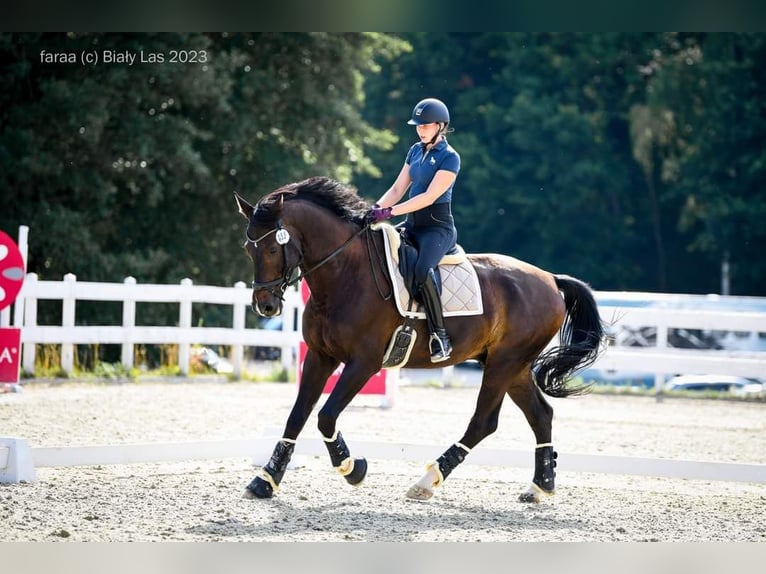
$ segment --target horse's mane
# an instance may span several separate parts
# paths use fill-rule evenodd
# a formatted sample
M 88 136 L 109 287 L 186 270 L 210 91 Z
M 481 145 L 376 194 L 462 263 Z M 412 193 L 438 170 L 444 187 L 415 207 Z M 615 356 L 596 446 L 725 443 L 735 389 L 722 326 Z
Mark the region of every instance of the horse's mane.
M 280 201 L 306 200 L 328 210 L 345 221 L 360 223 L 369 206 L 368 202 L 357 195 L 356 189 L 326 177 L 313 177 L 302 181 L 291 183 L 283 186 L 263 197 L 257 204 L 252 216 L 252 222 L 257 225 L 266 226 L 275 225 L 279 210 Z

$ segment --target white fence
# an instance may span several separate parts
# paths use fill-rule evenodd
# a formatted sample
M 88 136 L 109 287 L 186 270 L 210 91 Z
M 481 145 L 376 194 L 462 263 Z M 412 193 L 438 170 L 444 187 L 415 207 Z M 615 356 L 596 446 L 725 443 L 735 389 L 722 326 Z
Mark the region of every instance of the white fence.
M 766 379 L 766 352 L 758 351 L 765 346 L 761 343 L 766 334 L 766 299 L 734 297 L 595 292 L 602 318 L 611 325 L 610 330 L 617 332 L 635 332 L 645 327 L 654 328 L 655 342 L 653 346 L 638 347 L 621 344 L 627 342 L 619 336 L 614 343 L 593 366 L 604 370 L 649 372 L 655 374 L 655 387 L 659 390 L 668 374 L 727 375 Z M 690 349 L 674 348 L 669 345 L 668 336 L 671 329 L 699 330 L 705 333 L 727 334 L 717 339 L 733 341 L 735 334 L 746 334 L 737 340 L 747 343 L 738 345 L 750 350 L 719 349 Z M 641 307 L 634 305 L 639 301 L 649 305 Z
M 12 483 L 36 480 L 36 468 L 148 463 L 250 457 L 259 466 L 265 465 L 270 458 L 275 442 L 281 437 L 280 428 L 263 436 L 232 440 L 215 440 L 199 442 L 154 443 L 57 447 L 30 447 L 25 439 L 0 437 L 0 483 Z M 682 460 L 569 453 L 561 452 L 558 459 L 560 467 L 572 472 L 580 472 L 760 483 L 766 483 L 766 465 L 725 462 Z M 355 440 L 354 448 L 371 459 L 421 462 L 432 457 L 440 446 L 408 443 L 391 443 Z M 473 451 L 465 461 L 466 465 L 505 466 L 520 468 L 534 468 L 528 451 L 509 449 L 491 449 L 483 446 Z M 322 439 L 301 437 L 296 444 L 293 463 L 301 456 L 326 456 L 326 445 Z
M 242 281 L 231 287 L 194 285 L 187 278 L 178 285 L 138 284 L 131 276 L 122 283 L 77 282 L 75 275 L 66 275 L 63 281 L 41 281 L 32 272 L 27 277 L 13 311 L 13 326 L 22 327 L 22 367 L 29 372 L 34 372 L 35 346 L 39 344 L 61 344 L 62 369 L 72 371 L 75 344 L 118 344 L 122 346 L 121 362 L 127 367 L 133 366 L 134 346 L 138 344 L 179 344 L 179 369 L 188 372 L 191 345 L 231 345 L 235 377 L 242 375 L 245 346 L 267 346 L 282 347 L 282 362 L 287 367 L 292 367 L 297 356 L 296 348 L 301 338 L 302 302 L 298 292 L 291 290 L 286 293 L 282 332 L 246 328 L 245 316 L 251 303 L 251 291 Z M 703 296 L 595 292 L 602 316 L 614 329 L 648 327 L 656 328 L 656 346 L 649 347 L 612 346 L 596 364 L 596 368 L 612 370 L 637 370 L 654 373 L 658 386 L 668 373 L 735 375 L 766 379 L 766 353 L 752 351 L 676 349 L 668 346 L 668 330 L 674 328 L 751 333 L 750 339 L 756 341 L 766 333 L 766 300 L 754 298 L 716 297 L 713 305 L 705 303 L 711 300 Z M 122 303 L 122 326 L 94 326 L 76 325 L 76 301 L 112 301 Z M 178 303 L 178 325 L 170 327 L 135 326 L 136 303 Z M 192 327 L 192 307 L 194 303 L 230 305 L 232 309 L 232 327 Z M 37 300 L 60 300 L 62 304 L 62 326 L 37 325 Z M 11 313 L 7 311 L 0 316 L 0 323 L 7 324 Z M 636 306 L 637 302 L 651 302 L 653 306 Z
M 63 281 L 39 281 L 36 274 L 29 273 L 14 306 L 14 325 L 22 328 L 22 367 L 29 372 L 34 372 L 35 346 L 39 344 L 61 344 L 61 368 L 70 373 L 74 364 L 74 344 L 118 344 L 122 346 L 121 363 L 128 368 L 133 366 L 135 344 L 179 344 L 179 367 L 184 374 L 188 371 L 191 347 L 196 344 L 209 345 L 230 345 L 235 377 L 242 374 L 245 346 L 269 346 L 282 348 L 282 362 L 287 367 L 294 366 L 296 348 L 301 338 L 302 301 L 297 291 L 288 291 L 285 295 L 282 331 L 277 331 L 246 328 L 245 315 L 250 306 L 252 291 L 241 281 L 233 287 L 201 286 L 193 285 L 191 279 L 184 279 L 180 285 L 139 284 L 130 276 L 122 283 L 78 282 L 73 274 L 66 275 Z M 122 303 L 122 326 L 96 326 L 76 325 L 76 305 L 77 301 L 114 301 Z M 176 326 L 135 326 L 136 303 L 178 303 L 178 322 Z M 232 328 L 192 326 L 192 307 L 194 303 L 230 305 L 232 309 Z M 37 301 L 47 299 L 62 301 L 62 326 L 37 325 Z

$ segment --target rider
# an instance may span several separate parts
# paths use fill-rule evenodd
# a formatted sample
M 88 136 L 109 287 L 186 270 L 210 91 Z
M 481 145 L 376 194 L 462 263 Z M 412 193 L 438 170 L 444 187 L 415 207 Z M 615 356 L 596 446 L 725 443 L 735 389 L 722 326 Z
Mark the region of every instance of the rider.
M 431 361 L 435 363 L 449 359 L 452 349 L 450 338 L 445 329 L 441 301 L 434 270 L 443 256 L 455 247 L 457 235 L 451 210 L 452 191 L 460 166 L 460 156 L 448 143 L 446 137 L 450 120 L 448 108 L 441 100 L 428 98 L 417 103 L 407 124 L 415 125 L 419 141 L 409 149 L 404 165 L 393 184 L 366 215 L 367 222 L 379 222 L 394 216 L 407 214 L 405 225 L 406 234 L 418 250 L 418 256 L 415 268 L 415 287 L 424 305 L 431 335 L 430 342 Z M 409 197 L 405 202 L 398 203 L 408 189 Z

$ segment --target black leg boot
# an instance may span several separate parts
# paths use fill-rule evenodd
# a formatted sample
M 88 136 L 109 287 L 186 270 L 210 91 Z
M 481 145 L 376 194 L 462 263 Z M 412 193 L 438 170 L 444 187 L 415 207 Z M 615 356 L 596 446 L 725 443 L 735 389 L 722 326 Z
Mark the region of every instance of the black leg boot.
M 452 346 L 450 338 L 445 328 L 440 295 L 437 288 L 434 270 L 430 270 L 425 281 L 420 287 L 420 296 L 424 305 L 431 335 L 430 341 L 431 363 L 437 363 L 449 359 L 452 351 Z

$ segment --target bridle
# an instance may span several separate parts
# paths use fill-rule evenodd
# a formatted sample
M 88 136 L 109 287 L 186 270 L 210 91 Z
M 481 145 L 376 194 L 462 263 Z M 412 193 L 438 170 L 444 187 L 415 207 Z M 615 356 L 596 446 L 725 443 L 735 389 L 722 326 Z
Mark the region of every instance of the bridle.
M 291 239 L 289 232 L 282 224 L 282 219 L 278 219 L 275 228 L 271 229 L 256 239 L 252 239 L 246 231 L 246 238 L 245 247 L 249 242 L 257 249 L 258 243 L 274 232 L 276 241 L 282 247 L 283 269 L 280 277 L 271 281 L 261 282 L 252 281 L 252 289 L 257 292 L 265 290 L 284 302 L 284 293 L 289 287 L 298 283 L 305 277 L 334 258 L 347 248 L 354 240 L 368 230 L 371 226 L 365 225 L 341 245 L 317 263 L 304 272 L 300 267 L 303 261 L 302 252 L 296 264 L 291 266 L 287 262 L 287 245 Z

